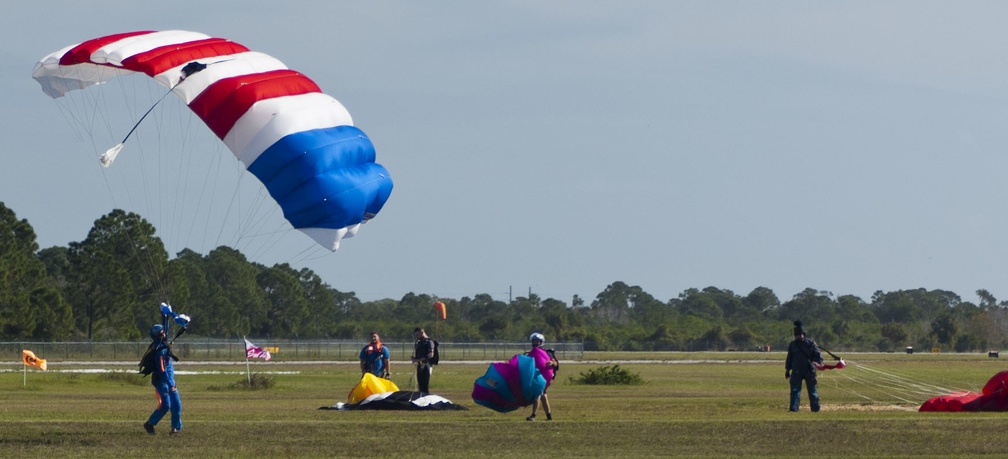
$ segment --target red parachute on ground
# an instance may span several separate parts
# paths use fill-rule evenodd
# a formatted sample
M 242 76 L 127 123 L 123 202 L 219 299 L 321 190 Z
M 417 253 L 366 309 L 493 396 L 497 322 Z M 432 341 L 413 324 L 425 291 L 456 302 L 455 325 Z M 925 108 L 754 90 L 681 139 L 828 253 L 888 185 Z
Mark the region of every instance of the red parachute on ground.
M 967 392 L 966 391 L 953 393 L 948 395 L 931 398 L 921 405 L 919 411 L 957 412 L 964 411 L 1008 411 L 1008 391 L 1006 387 L 1008 383 L 1008 370 L 998 373 L 988 380 L 981 393 Z

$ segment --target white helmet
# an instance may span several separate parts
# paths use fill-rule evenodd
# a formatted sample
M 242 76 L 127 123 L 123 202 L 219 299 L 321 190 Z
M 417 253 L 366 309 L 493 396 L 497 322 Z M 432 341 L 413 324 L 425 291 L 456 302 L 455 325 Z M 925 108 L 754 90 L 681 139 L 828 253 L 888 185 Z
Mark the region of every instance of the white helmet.
M 534 333 L 530 335 L 529 340 L 533 341 L 537 340 L 544 344 L 545 340 L 544 336 L 540 333 Z

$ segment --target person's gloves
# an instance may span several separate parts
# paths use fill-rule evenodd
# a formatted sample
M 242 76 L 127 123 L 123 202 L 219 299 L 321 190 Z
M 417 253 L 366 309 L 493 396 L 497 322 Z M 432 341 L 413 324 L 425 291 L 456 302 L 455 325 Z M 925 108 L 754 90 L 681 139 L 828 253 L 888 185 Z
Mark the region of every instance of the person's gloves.
M 786 370 L 785 373 L 785 379 L 790 379 L 791 375 L 791 374 L 790 370 Z

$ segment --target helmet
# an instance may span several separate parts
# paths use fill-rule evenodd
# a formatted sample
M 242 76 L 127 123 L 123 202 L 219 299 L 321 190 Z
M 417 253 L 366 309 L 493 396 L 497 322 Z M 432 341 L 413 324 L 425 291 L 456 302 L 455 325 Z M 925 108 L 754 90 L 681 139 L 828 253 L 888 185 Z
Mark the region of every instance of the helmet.
M 151 327 L 150 332 L 150 336 L 152 339 L 156 339 L 159 337 L 160 333 L 164 331 L 164 327 L 160 324 L 156 324 Z
M 532 341 L 537 340 L 544 343 L 546 341 L 545 340 L 544 336 L 540 333 L 534 333 L 529 336 L 529 340 Z

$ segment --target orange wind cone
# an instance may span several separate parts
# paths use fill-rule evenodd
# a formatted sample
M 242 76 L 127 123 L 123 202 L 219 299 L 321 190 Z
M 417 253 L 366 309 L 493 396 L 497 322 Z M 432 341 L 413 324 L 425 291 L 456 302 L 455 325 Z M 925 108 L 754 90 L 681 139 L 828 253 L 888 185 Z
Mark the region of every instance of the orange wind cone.
M 38 368 L 44 371 L 47 370 L 47 364 L 45 359 L 41 359 L 37 357 L 32 351 L 28 350 L 23 350 L 22 352 L 23 362 L 25 366 L 29 366 Z

